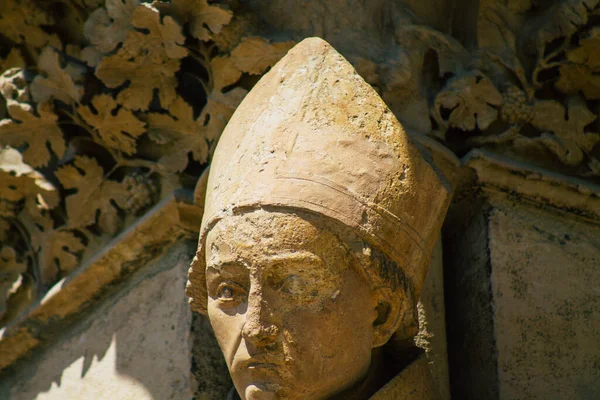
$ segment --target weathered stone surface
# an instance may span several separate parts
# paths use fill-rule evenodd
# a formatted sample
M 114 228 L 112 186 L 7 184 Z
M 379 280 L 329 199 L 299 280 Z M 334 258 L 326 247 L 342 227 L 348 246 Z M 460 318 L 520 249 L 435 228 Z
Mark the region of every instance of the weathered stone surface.
M 483 200 L 474 196 L 468 196 L 451 208 L 450 223 L 443 230 L 445 287 L 449 367 L 452 398 L 470 400 L 488 399 L 493 400 L 498 399 L 497 368 L 490 287 L 490 262 L 488 250 L 487 219 L 488 207 Z M 457 208 L 461 209 L 459 214 Z
M 218 144 L 209 174 L 198 259 L 202 263 L 203 242 L 209 229 L 219 220 L 237 210 L 273 206 L 306 210 L 340 222 L 354 230 L 400 265 L 417 298 L 425 278 L 426 268 L 453 191 L 447 178 L 428 162 L 428 157 L 410 137 L 373 88 L 365 82 L 347 60 L 326 42 L 319 38 L 308 38 L 296 46 L 261 79 L 237 109 Z M 205 295 L 202 282 L 203 267 L 191 268 L 189 293 L 192 308 L 202 312 Z M 422 207 L 426 202 L 430 206 L 425 213 Z
M 417 332 L 417 303 L 452 190 L 448 179 L 430 162 L 431 156 L 409 136 L 374 89 L 360 77 L 350 63 L 321 38 L 308 38 L 299 43 L 256 84 L 232 116 L 217 146 L 208 177 L 197 255 L 191 265 L 187 289 L 193 310 L 207 313 L 240 398 L 247 400 L 263 398 L 368 398 L 404 367 L 410 364 L 419 352 L 412 341 Z M 438 390 L 429 382 L 431 393 Z M 200 182 L 196 194 L 203 193 Z
M 183 189 L 169 195 L 124 232 L 108 246 L 104 248 L 75 273 L 62 280 L 47 293 L 39 304 L 36 304 L 17 320 L 0 331 L 0 370 L 4 369 L 29 352 L 49 337 L 48 333 L 61 329 L 64 320 L 85 311 L 87 307 L 114 285 L 160 255 L 175 242 L 184 238 L 195 238 L 201 217 L 201 209 L 185 202 L 190 195 Z
M 192 363 L 192 372 L 196 381 L 196 389 L 194 395 L 195 400 L 218 400 L 225 399 L 233 386 L 226 364 L 216 339 L 208 318 L 198 313 L 193 312 L 191 339 L 192 341 L 191 355 Z
M 463 204 L 455 204 L 454 209 L 463 212 L 449 217 L 444 235 L 449 349 L 449 359 L 453 396 L 462 399 L 579 399 L 596 398 L 600 393 L 600 352 L 597 344 L 600 339 L 599 297 L 596 283 L 600 281 L 600 227 L 597 204 L 600 191 L 597 186 L 555 174 L 543 174 L 534 166 L 513 162 L 489 153 L 480 153 L 467 156 L 467 164 L 474 168 L 480 190 L 463 198 Z
M 54 343 L 21 364 L 14 374 L 3 377 L 0 392 L 0 398 L 14 400 L 49 399 L 190 399 L 196 385 L 190 374 L 191 364 L 190 347 L 191 314 L 184 293 L 187 269 L 195 244 L 191 241 L 182 241 L 170 249 L 166 255 L 148 265 L 60 337 Z
M 414 400 L 436 400 L 440 399 L 437 389 L 433 383 L 430 370 L 430 365 L 425 356 L 422 356 L 412 363 L 374 395 L 369 400 L 386 400 L 391 399 Z
M 494 309 L 494 333 L 497 351 L 499 395 L 501 399 L 592 399 L 600 397 L 600 296 L 598 289 L 600 278 L 600 225 L 579 221 L 571 216 L 549 212 L 508 202 L 497 204 L 489 217 L 489 245 L 491 264 L 491 286 Z
M 426 351 L 426 359 L 441 400 L 450 400 L 450 395 L 448 362 L 444 296 L 443 262 L 441 241 L 438 241 L 435 247 L 418 304 L 419 332 L 415 339 L 415 344 Z
M 144 212 L 178 186 L 191 187 L 208 160 L 223 127 L 248 90 L 294 43 L 310 35 L 329 40 L 376 90 L 408 131 L 431 136 L 459 155 L 472 148 L 483 148 L 545 168 L 523 173 L 509 161 L 478 174 L 485 190 L 511 192 L 513 201 L 570 211 L 597 226 L 600 197 L 579 181 L 553 177 L 549 170 L 598 182 L 600 169 L 598 28 L 599 0 L 512 1 L 354 0 L 224 0 L 217 2 L 183 0 L 140 5 L 138 1 L 84 0 L 56 11 L 54 2 L 3 0 L 0 6 L 0 144 L 15 147 L 6 151 L 22 153 L 22 164 L 56 187 L 56 196 L 7 174 L 15 165 L 5 168 L 0 194 L 0 326 L 9 326 L 0 339 L 0 368 L 9 366 L 29 351 L 43 344 L 98 296 L 124 276 L 113 259 L 103 258 L 89 269 L 91 258 Z M 493 292 L 494 261 L 490 246 L 492 221 L 498 225 L 496 237 L 523 229 L 524 239 L 533 241 L 499 258 L 513 262 L 519 249 L 535 263 L 551 262 L 544 254 L 556 252 L 551 245 L 543 246 L 531 227 L 518 225 L 511 207 L 504 209 L 505 199 L 494 206 L 475 204 L 467 221 L 449 221 L 445 257 L 448 263 L 450 314 L 463 324 L 451 324 L 450 351 L 455 363 L 453 388 L 465 388 L 464 398 L 498 398 L 502 383 L 496 367 L 505 361 L 498 360 Z M 134 264 L 150 237 L 132 234 L 119 259 Z M 515 269 L 527 288 L 544 278 Z M 510 369 L 517 371 L 523 365 L 507 361 Z M 590 262 L 576 258 L 569 268 Z M 152 242 L 149 247 L 158 251 L 161 242 Z M 545 222 L 546 214 L 530 214 Z M 572 289 L 558 288 L 560 296 Z M 571 354 L 581 354 L 571 343 Z M 535 382 L 529 387 L 547 390 Z M 571 221 L 570 214 L 556 220 Z M 127 254 L 129 243 L 137 249 Z

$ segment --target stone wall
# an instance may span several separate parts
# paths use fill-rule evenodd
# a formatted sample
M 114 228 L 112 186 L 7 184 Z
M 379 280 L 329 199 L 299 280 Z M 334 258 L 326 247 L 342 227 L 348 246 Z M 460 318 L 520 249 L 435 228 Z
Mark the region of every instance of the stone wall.
M 494 335 L 496 343 L 499 393 L 502 399 L 554 398 L 559 399 L 591 399 L 600 397 L 600 296 L 597 283 L 600 279 L 600 226 L 557 212 L 536 209 L 530 206 L 506 201 L 496 204 L 489 216 L 489 248 L 492 267 L 490 280 L 493 309 Z
M 446 301 L 448 328 L 449 360 L 453 398 L 470 399 L 593 399 L 600 395 L 600 354 L 597 344 L 600 339 L 599 296 L 597 285 L 600 279 L 600 224 L 593 214 L 599 210 L 594 186 L 559 175 L 542 175 L 532 166 L 507 162 L 492 155 L 474 155 L 467 163 L 475 169 L 478 179 L 475 191 L 455 203 L 444 231 Z
M 192 318 L 184 292 L 187 271 L 195 243 L 188 241 L 174 245 L 165 255 L 140 269 L 136 274 L 113 290 L 110 294 L 72 324 L 64 322 L 64 329 L 54 342 L 39 350 L 30 359 L 22 361 L 12 374 L 3 378 L 3 397 L 8 400 L 97 398 L 178 399 L 190 398 L 195 388 L 194 378 L 190 375 L 191 367 L 190 350 L 192 346 L 190 335 Z

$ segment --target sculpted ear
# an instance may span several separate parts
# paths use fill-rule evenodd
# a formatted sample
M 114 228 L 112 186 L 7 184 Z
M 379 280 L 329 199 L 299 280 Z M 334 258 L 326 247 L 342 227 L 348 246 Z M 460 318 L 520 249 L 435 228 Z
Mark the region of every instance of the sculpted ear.
M 381 288 L 374 291 L 374 305 L 376 313 L 376 317 L 373 323 L 373 347 L 379 347 L 386 344 L 399 327 L 400 323 L 405 319 L 404 316 L 407 310 L 405 299 L 397 293 L 393 293 L 389 288 Z

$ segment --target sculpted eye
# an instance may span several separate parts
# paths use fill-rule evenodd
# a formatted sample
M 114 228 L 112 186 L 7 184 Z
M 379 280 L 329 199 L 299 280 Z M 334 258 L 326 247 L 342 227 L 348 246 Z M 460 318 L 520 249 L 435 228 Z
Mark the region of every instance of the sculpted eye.
M 307 282 L 306 280 L 299 276 L 291 275 L 284 279 L 278 286 L 277 290 L 282 293 L 296 300 L 301 302 L 310 301 L 314 299 L 318 296 L 318 291 L 314 285 Z
M 281 291 L 288 294 L 297 293 L 303 291 L 304 287 L 303 281 L 298 277 L 293 275 L 286 278 L 282 283 L 279 289 Z
M 246 292 L 243 287 L 238 284 L 231 282 L 222 282 L 217 288 L 214 298 L 224 305 L 230 306 L 234 306 L 240 303 L 244 300 L 246 296 Z
M 218 297 L 221 298 L 226 299 L 233 298 L 233 289 L 227 286 L 226 286 L 222 288 L 221 288 L 218 294 Z

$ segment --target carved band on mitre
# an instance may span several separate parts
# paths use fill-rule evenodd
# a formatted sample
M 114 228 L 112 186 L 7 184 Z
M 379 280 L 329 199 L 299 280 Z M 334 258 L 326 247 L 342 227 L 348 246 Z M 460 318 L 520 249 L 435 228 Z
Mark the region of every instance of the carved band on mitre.
M 207 232 L 221 219 L 236 212 L 268 206 L 277 206 L 308 211 L 334 219 L 355 230 L 365 240 L 383 252 L 401 268 L 411 284 L 414 296 L 419 296 L 431 254 L 450 200 L 450 185 L 443 176 L 429 163 L 373 88 L 360 77 L 349 63 L 326 42 L 317 38 L 308 38 L 297 45 L 260 80 L 240 105 L 224 130 L 211 164 L 197 256 L 190 270 L 188 291 L 193 309 L 203 311 L 206 293 L 204 278 L 204 244 Z

